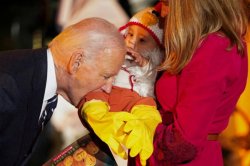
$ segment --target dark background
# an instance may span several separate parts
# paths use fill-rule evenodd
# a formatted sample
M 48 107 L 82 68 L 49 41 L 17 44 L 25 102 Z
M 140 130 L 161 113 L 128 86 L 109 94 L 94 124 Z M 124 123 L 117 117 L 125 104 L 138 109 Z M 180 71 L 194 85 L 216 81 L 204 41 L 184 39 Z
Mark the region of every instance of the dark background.
M 35 47 L 44 46 L 46 40 L 51 38 L 55 36 L 58 32 L 57 28 L 55 24 L 55 19 L 57 10 L 57 6 L 59 2 L 58 0 L 0 0 L 0 19 L 1 23 L 0 30 L 0 50 L 16 49 L 27 48 L 31 48 Z
M 38 48 L 46 46 L 47 42 L 49 41 L 60 32 L 61 28 L 56 26 L 55 20 L 57 15 L 58 6 L 61 0 L 0 0 L 0 20 L 1 24 L 0 29 L 0 50 L 18 49 L 29 48 Z M 118 0 L 130 18 L 131 14 L 132 16 L 131 7 L 127 0 Z M 156 3 L 159 0 L 152 0 L 152 5 Z

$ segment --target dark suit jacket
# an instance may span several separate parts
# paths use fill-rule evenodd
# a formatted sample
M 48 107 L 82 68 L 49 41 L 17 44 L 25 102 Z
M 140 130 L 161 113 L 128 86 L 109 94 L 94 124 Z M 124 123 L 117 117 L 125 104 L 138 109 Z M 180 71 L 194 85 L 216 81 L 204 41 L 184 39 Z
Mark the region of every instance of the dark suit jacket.
M 47 54 L 46 49 L 38 49 L 36 50 L 20 50 L 1 52 L 0 55 L 0 165 L 12 166 L 13 165 L 22 165 L 29 155 L 36 139 L 42 128 L 38 125 L 38 121 L 42 105 L 45 89 L 47 74 Z

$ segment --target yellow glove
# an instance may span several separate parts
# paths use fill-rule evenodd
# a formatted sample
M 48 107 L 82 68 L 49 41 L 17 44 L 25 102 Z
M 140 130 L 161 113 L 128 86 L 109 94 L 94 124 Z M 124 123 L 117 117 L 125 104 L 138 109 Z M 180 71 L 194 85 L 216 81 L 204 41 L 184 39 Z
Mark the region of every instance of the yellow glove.
M 156 127 L 162 120 L 160 115 L 158 111 L 155 106 L 139 105 L 132 107 L 131 113 L 137 118 L 129 120 L 124 127 L 124 131 L 129 133 L 124 140 L 124 144 L 129 150 L 130 148 L 130 156 L 133 157 L 137 155 L 138 153 L 140 156 L 140 161 L 143 166 L 146 165 L 146 160 L 150 157 L 153 152 L 153 139 Z
M 86 119 L 86 120 L 92 128 L 97 136 L 109 146 L 116 154 L 125 159 L 127 159 L 127 154 L 123 147 L 118 140 L 119 138 L 120 140 L 127 134 L 122 130 L 125 124 L 124 120 L 125 122 L 133 117 L 131 113 L 125 112 L 109 112 L 109 107 L 107 103 L 99 100 L 92 100 L 87 102 L 83 105 L 81 112 L 82 116 L 82 117 Z

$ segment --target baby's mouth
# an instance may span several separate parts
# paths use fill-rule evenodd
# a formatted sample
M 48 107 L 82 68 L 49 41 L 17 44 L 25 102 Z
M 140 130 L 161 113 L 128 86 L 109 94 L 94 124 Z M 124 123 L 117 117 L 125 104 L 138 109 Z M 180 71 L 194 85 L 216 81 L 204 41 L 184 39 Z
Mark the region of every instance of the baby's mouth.
M 125 58 L 126 60 L 130 60 L 133 61 L 135 59 L 133 57 L 127 54 L 126 53 Z

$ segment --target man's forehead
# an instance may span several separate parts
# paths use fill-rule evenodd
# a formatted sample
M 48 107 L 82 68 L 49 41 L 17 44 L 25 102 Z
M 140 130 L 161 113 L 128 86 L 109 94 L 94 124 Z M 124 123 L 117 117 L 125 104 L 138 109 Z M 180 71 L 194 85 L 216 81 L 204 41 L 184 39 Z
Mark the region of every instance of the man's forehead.
M 104 54 L 111 54 L 112 51 L 111 48 L 104 48 Z
M 121 50 L 111 49 L 112 48 L 108 48 L 106 49 L 102 52 L 97 55 L 95 59 L 96 62 L 102 64 L 102 65 L 106 65 L 106 64 L 108 65 L 112 63 L 117 64 L 115 63 L 119 64 L 122 60 L 123 62 L 125 55 L 126 52 Z
M 97 67 L 102 66 L 104 72 L 110 75 L 116 75 L 119 70 L 120 69 L 123 62 L 124 62 L 125 56 L 121 55 L 114 55 L 117 54 L 121 54 L 121 51 L 120 53 L 116 52 L 113 52 L 111 51 L 111 54 L 107 55 L 103 55 L 100 59 L 97 59 L 98 62 Z M 109 51 L 110 51 L 110 50 L 106 50 Z
M 124 55 L 125 56 L 126 51 L 124 47 L 124 49 L 110 48 L 106 47 L 108 48 L 101 49 L 103 50 L 96 51 L 96 53 L 92 55 L 91 59 L 97 62 L 104 61 L 111 61 L 113 59 L 118 59 L 122 57 L 122 59 Z

